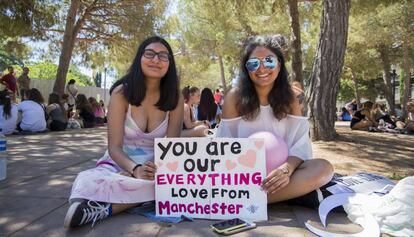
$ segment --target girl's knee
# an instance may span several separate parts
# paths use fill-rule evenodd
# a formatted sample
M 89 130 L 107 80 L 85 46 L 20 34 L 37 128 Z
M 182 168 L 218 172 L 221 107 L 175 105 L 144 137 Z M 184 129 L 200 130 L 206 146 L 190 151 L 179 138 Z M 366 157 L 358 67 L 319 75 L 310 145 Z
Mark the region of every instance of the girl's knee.
M 322 159 L 319 160 L 320 166 L 320 176 L 321 186 L 327 183 L 332 179 L 334 171 L 334 167 L 333 166 L 329 161 Z
M 324 159 L 314 159 L 313 162 L 312 168 L 310 168 L 314 171 L 314 175 L 315 175 L 314 179 L 318 186 L 322 186 L 329 182 L 332 178 L 333 176 L 334 168 L 330 162 Z

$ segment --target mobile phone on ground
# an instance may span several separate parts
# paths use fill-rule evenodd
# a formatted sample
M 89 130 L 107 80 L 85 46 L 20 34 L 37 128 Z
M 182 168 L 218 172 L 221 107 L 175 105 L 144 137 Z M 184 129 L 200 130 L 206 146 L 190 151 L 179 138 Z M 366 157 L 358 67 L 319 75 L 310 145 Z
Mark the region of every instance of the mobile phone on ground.
M 235 229 L 229 231 L 225 231 L 222 233 L 220 234 L 225 235 L 230 235 L 235 234 L 240 232 L 245 231 L 256 228 L 256 224 L 252 222 L 247 222 L 247 224 L 245 226 Z
M 218 222 L 211 225 L 211 228 L 218 233 L 221 233 L 228 232 L 235 229 L 241 228 L 247 225 L 247 222 L 238 218 L 234 218 L 234 219 L 227 220 Z

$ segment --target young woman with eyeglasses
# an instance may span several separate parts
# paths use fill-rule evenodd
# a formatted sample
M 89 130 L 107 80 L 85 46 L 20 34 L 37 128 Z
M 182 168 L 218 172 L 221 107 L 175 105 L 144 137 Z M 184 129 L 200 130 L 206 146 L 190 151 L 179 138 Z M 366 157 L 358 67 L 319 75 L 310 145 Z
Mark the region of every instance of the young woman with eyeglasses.
M 151 37 L 141 43 L 134 60 L 127 74 L 115 83 L 110 90 L 111 96 L 108 111 L 108 150 L 102 158 L 98 160 L 97 167 L 80 173 L 74 183 L 70 197 L 71 205 L 68 210 L 64 223 L 65 228 L 80 226 L 92 222 L 92 226 L 97 221 L 135 206 L 139 203 L 154 200 L 154 176 L 156 169 L 154 162 L 154 139 L 165 137 L 179 137 L 183 118 L 183 101 L 179 91 L 179 83 L 174 58 L 170 45 L 163 39 L 159 37 Z
M 262 188 L 267 192 L 269 203 L 277 202 L 296 198 L 312 192 L 331 180 L 333 172 L 333 167 L 328 161 L 320 159 L 312 159 L 312 150 L 309 135 L 309 124 L 307 118 L 303 116 L 304 97 L 303 91 L 290 85 L 281 46 L 284 41 L 282 36 L 258 36 L 247 39 L 242 54 L 240 73 L 238 85 L 226 94 L 223 107 L 222 118 L 217 134 L 218 137 L 248 137 L 265 132 L 271 136 L 278 137 L 287 149 L 287 161 L 278 167 L 267 167 L 268 173 L 262 184 Z M 275 157 L 266 157 L 267 161 Z M 268 136 L 263 138 L 271 140 Z

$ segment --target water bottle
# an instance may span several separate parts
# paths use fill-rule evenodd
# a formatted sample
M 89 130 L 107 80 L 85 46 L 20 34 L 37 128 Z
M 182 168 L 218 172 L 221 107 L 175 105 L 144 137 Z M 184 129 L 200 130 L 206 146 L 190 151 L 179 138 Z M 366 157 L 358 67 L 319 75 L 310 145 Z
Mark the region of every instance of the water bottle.
M 6 178 L 7 172 L 6 174 L 7 168 L 7 154 L 6 145 L 7 141 L 5 136 L 2 132 L 2 130 L 0 127 L 0 181 L 3 180 L 7 179 Z

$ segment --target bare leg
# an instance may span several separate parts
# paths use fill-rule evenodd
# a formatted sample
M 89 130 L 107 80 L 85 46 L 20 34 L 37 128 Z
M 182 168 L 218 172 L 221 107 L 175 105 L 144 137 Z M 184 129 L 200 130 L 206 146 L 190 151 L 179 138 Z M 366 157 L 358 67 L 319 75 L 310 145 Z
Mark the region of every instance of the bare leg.
M 126 210 L 137 206 L 140 203 L 136 203 L 132 204 L 112 204 L 112 215 L 114 215 L 122 212 Z
M 361 130 L 369 127 L 373 125 L 372 122 L 365 120 L 363 120 L 355 124 L 354 125 L 351 129 L 354 130 Z
M 322 186 L 330 181 L 333 175 L 333 166 L 327 161 L 323 159 L 314 159 L 306 161 L 299 166 L 291 176 L 289 184 L 285 187 L 277 192 L 272 194 L 268 194 L 268 203 L 273 203 L 287 200 L 301 196 L 306 194 Z

